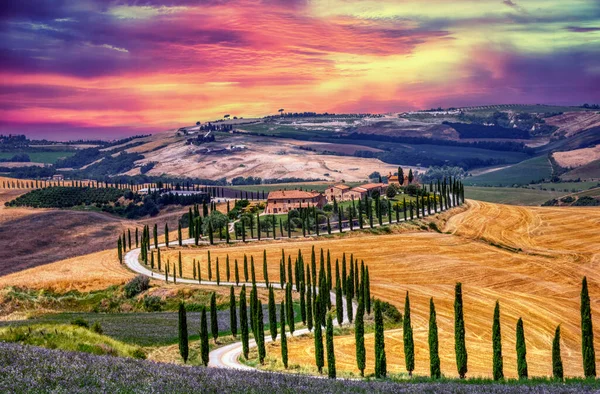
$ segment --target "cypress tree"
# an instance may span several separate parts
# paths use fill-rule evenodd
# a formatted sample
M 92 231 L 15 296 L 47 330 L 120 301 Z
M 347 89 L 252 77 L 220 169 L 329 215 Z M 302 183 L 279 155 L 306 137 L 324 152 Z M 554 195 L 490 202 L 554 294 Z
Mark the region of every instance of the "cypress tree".
M 117 245 L 118 249 L 118 257 L 120 264 L 123 264 L 123 255 L 122 244 L 122 240 L 120 236 L 118 239 Z
M 588 378 L 596 376 L 595 354 L 593 339 L 593 329 L 589 294 L 588 292 L 587 279 L 585 276 L 582 281 L 581 300 L 581 320 L 582 342 L 583 367 L 584 371 L 584 376 Z
M 330 252 L 328 248 L 327 255 L 327 287 L 329 291 L 332 290 L 332 270 L 331 263 Z
M 230 289 L 230 301 L 229 305 L 230 313 L 230 327 L 233 337 L 236 338 L 237 336 L 237 321 L 236 304 L 236 300 L 233 286 L 231 286 Z
M 194 258 L 193 265 L 193 278 L 195 281 L 197 273 L 196 267 L 196 263 Z
M 227 282 L 230 282 L 230 262 L 229 255 L 226 255 L 226 278 Z
M 408 372 L 410 377 L 412 377 L 412 372 L 414 369 L 414 344 L 413 333 L 411 324 L 409 295 L 407 290 L 405 301 L 405 305 L 403 323 L 403 337 L 405 358 L 406 368 Z
M 158 249 L 158 235 L 157 224 L 154 224 L 153 232 L 153 236 L 154 240 L 155 249 Z
M 213 339 L 216 345 L 219 334 L 218 325 L 217 309 L 216 300 L 216 294 L 213 292 L 211 296 L 210 304 L 211 324 L 211 331 Z
M 251 273 L 252 285 L 255 286 L 256 284 L 256 277 L 255 270 L 254 259 L 252 255 L 251 258 Z
M 435 308 L 433 298 L 430 298 L 430 311 L 429 326 L 428 339 L 430 358 L 430 375 L 432 379 L 439 379 L 441 376 L 439 350 L 437 320 Z
M 169 247 L 169 237 L 168 224 L 165 224 L 165 243 L 166 247 Z
M 256 330 L 258 334 L 256 338 L 257 345 L 259 358 L 259 362 L 263 365 L 266 354 L 264 332 L 264 324 L 262 302 L 258 299 L 257 308 L 257 318 L 256 324 L 257 328 Z
M 517 361 L 517 366 L 519 379 L 528 379 L 528 370 L 526 358 L 526 346 L 525 342 L 523 321 L 521 317 L 518 319 L 516 333 L 517 337 L 516 341 Z
M 188 238 L 192 238 L 194 234 L 194 217 L 192 213 L 192 209 L 190 206 L 188 214 Z
M 267 249 L 263 250 L 263 270 L 264 280 L 267 288 L 268 286 L 269 288 L 269 282 L 267 266 L 267 259 L 266 250 Z
M 348 321 L 351 323 L 352 323 L 353 319 L 353 312 L 352 297 L 350 297 L 347 293 L 346 297 L 346 301 L 347 305 L 346 305 Z M 351 282 L 350 277 L 346 280 L 349 282 Z
M 334 348 L 333 327 L 332 318 L 330 314 L 327 319 L 326 336 L 327 355 L 328 377 L 331 379 L 336 379 L 336 372 L 335 357 Z
M 560 350 L 560 326 L 557 326 L 554 337 L 552 347 L 552 357 L 553 377 L 558 380 L 562 381 L 563 377 L 563 365 Z
M 207 322 L 206 312 L 206 308 L 204 307 L 202 308 L 201 319 L 200 336 L 201 358 L 203 366 L 208 366 L 209 358 L 209 344 Z
M 217 285 L 220 285 L 220 270 L 219 259 L 217 256 L 216 263 L 216 277 Z
M 320 374 L 322 373 L 322 368 L 324 365 L 324 355 L 322 337 L 322 323 L 320 319 L 321 312 L 320 314 L 321 303 L 319 299 L 321 295 L 317 295 L 315 305 L 315 324 L 314 329 L 315 351 L 315 355 L 316 365 Z
M 288 264 L 287 268 L 288 274 L 288 283 L 293 283 L 292 269 L 291 262 L 291 256 L 288 256 Z
M 208 226 L 207 230 L 208 232 L 210 246 L 214 244 L 214 232 L 212 224 L 212 222 L 209 217 L 208 222 Z
M 285 330 L 285 306 L 283 300 L 280 305 L 280 311 L 281 333 L 281 349 L 282 361 L 286 370 L 288 367 L 288 357 L 287 338 Z
M 455 332 L 455 349 L 457 369 L 461 379 L 463 379 L 468 371 L 467 363 L 468 359 L 465 341 L 465 330 L 463 312 L 462 287 L 460 282 L 455 285 L 455 300 L 454 304 L 455 320 L 454 328 Z
M 306 310 L 305 293 L 306 287 L 303 281 L 300 284 L 300 307 L 301 317 L 303 324 L 306 324 Z
M 129 229 L 127 230 L 128 236 L 128 248 L 130 249 L 132 248 L 132 244 L 131 239 L 132 239 L 131 234 L 131 230 Z
M 493 320 L 492 334 L 493 352 L 493 379 L 497 381 L 504 378 L 503 371 L 503 361 L 501 339 L 500 312 L 500 308 L 499 303 L 500 302 L 496 301 Z
M 384 329 L 383 318 L 380 301 L 376 300 L 374 305 L 375 331 L 375 378 L 385 378 L 387 374 L 387 363 L 385 351 Z
M 248 281 L 249 276 L 248 273 L 248 265 L 247 256 L 244 254 L 244 273 L 245 282 L 247 283 Z
M 347 287 L 346 289 L 347 282 L 346 278 L 347 274 L 346 267 L 346 257 L 345 253 L 343 253 L 342 260 L 342 274 L 341 278 L 342 282 L 342 291 L 345 296 L 347 293 Z
M 286 289 L 286 304 L 288 308 L 286 315 L 287 315 L 288 319 L 288 324 L 291 335 L 293 335 L 295 328 L 294 314 L 292 296 L 292 287 L 290 283 L 288 283 Z
M 184 363 L 187 363 L 188 356 L 189 352 L 188 339 L 188 332 L 187 325 L 186 310 L 183 302 L 180 302 L 179 307 L 178 319 L 179 337 L 178 335 L 179 343 L 179 350 L 180 354 L 183 359 Z
M 356 352 L 357 366 L 360 371 L 361 376 L 364 377 L 364 371 L 366 364 L 366 353 L 364 339 L 364 304 L 361 299 L 358 306 L 357 315 L 355 321 L 355 340 Z M 339 320 L 339 314 L 338 317 Z
M 178 263 L 179 273 L 179 277 L 182 278 L 182 260 L 181 251 L 179 251 L 178 256 Z
M 200 261 L 199 261 L 195 264 L 197 264 L 197 268 L 198 280 L 200 284 L 202 279 L 201 273 L 201 270 Z
M 208 258 L 207 256 L 208 273 L 209 281 L 212 281 L 212 267 L 210 251 L 208 251 L 207 254 Z
M 176 283 L 177 271 L 175 266 L 175 262 L 173 265 L 173 281 L 174 285 Z M 167 263 L 168 265 L 168 262 Z
M 307 327 L 309 331 L 311 331 L 313 327 L 313 312 L 312 291 L 312 287 L 309 281 L 307 288 L 306 299 L 306 307 L 307 323 Z M 310 281 L 310 276 L 309 274 L 308 280 Z
M 248 320 L 247 313 L 246 292 L 246 288 L 244 284 L 240 293 L 239 312 L 240 310 L 240 325 L 244 357 L 247 361 L 249 352 L 249 339 Z
M 370 315 L 371 311 L 371 305 L 370 284 L 369 270 L 368 266 L 365 269 L 365 295 L 364 295 L 367 314 Z
M 182 240 L 183 242 L 182 235 L 182 231 L 181 222 L 179 222 L 178 225 L 178 240 L 179 246 L 182 246 Z
M 268 310 L 269 312 L 269 323 L 271 336 L 273 341 L 275 341 L 277 337 L 277 324 L 276 307 L 273 287 L 271 286 L 269 289 Z
M 336 315 L 338 322 L 340 326 L 343 324 L 343 298 L 340 284 L 338 283 L 337 282 L 336 289 Z

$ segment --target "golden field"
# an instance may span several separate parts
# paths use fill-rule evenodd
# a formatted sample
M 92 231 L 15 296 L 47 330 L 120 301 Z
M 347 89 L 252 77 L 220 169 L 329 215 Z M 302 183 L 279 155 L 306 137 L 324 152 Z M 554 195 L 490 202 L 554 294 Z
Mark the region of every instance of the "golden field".
M 333 262 L 345 252 L 365 261 L 369 265 L 371 277 L 371 291 L 374 296 L 393 304 L 402 311 L 406 290 L 411 294 L 412 318 L 416 348 L 416 374 L 427 375 L 429 363 L 427 337 L 430 297 L 434 297 L 438 319 L 442 372 L 448 376 L 456 376 L 453 323 L 454 284 L 459 281 L 463 283 L 464 304 L 469 362 L 469 376 L 490 376 L 492 368 L 491 326 L 495 300 L 500 300 L 505 373 L 507 377 L 516 377 L 515 327 L 519 316 L 524 318 L 530 376 L 551 375 L 551 343 L 556 325 L 562 326 L 562 354 L 566 376 L 582 376 L 579 318 L 579 295 L 582 276 L 587 275 L 594 316 L 600 316 L 600 208 L 528 208 L 469 201 L 470 209 L 451 217 L 444 230 L 450 233 L 419 232 L 385 235 L 266 243 L 215 247 L 211 249 L 213 267 L 218 256 L 221 263 L 221 279 L 225 280 L 225 256 L 229 253 L 231 264 L 236 258 L 241 265 L 244 253 L 255 258 L 257 280 L 262 280 L 262 250 L 267 249 L 270 280 L 279 281 L 279 260 L 282 248 L 294 258 L 300 248 L 308 263 L 311 247 L 331 249 Z M 405 372 L 401 330 L 386 332 L 386 347 L 389 373 Z M 336 338 L 337 371 L 356 372 L 353 335 Z M 314 364 L 312 339 L 290 342 L 290 362 Z M 203 263 L 203 278 L 207 278 L 206 267 L 206 249 L 183 248 L 184 276 L 191 276 L 191 262 L 194 257 Z M 367 336 L 366 341 L 368 347 L 367 372 L 373 371 L 372 337 Z M 177 261 L 178 248 L 163 253 L 172 263 Z M 600 323 L 596 322 L 596 338 L 600 333 Z

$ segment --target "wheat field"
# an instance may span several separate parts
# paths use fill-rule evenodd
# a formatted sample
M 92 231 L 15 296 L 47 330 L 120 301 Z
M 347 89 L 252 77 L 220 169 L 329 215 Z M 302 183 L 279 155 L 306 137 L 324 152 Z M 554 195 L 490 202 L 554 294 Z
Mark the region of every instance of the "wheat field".
M 220 260 L 221 280 L 225 280 L 225 256 L 230 256 L 233 278 L 233 261 L 237 258 L 242 270 L 243 255 L 254 256 L 257 280 L 262 281 L 262 251 L 267 250 L 270 281 L 278 281 L 281 248 L 294 259 L 300 249 L 308 263 L 312 244 L 317 248 L 317 260 L 320 248 L 331 250 L 333 262 L 345 252 L 365 261 L 370 270 L 372 295 L 393 304 L 402 311 L 406 292 L 410 293 L 415 344 L 416 374 L 427 375 L 429 371 L 427 336 L 430 297 L 434 298 L 437 311 L 442 372 L 448 376 L 456 376 L 453 322 L 454 284 L 460 281 L 463 285 L 469 376 L 491 376 L 492 366 L 491 327 L 495 300 L 500 300 L 505 376 L 516 377 L 515 327 L 519 316 L 524 319 L 530 376 L 551 375 L 551 344 L 555 328 L 560 324 L 562 331 L 562 354 L 566 376 L 582 376 L 579 316 L 579 295 L 582 276 L 587 275 L 594 316 L 600 316 L 600 208 L 530 208 L 469 201 L 469 209 L 450 218 L 443 233 L 425 232 L 298 241 L 213 247 L 211 251 L 214 277 L 216 257 Z M 392 373 L 405 372 L 401 330 L 386 331 L 387 369 Z M 338 371 L 356 372 L 353 336 L 335 338 Z M 176 263 L 178 251 L 182 251 L 185 277 L 192 274 L 191 259 L 200 259 L 206 279 L 206 249 L 172 248 L 163 252 L 163 258 Z M 290 363 L 314 364 L 312 338 L 290 342 Z M 367 336 L 367 373 L 373 370 L 373 337 Z M 600 322 L 596 322 L 596 336 L 600 335 Z

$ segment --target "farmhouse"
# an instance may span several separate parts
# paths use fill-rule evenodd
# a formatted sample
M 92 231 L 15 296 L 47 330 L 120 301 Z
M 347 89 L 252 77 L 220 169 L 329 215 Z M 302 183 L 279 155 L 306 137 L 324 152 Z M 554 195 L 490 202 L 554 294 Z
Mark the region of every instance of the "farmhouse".
M 386 185 L 382 183 L 371 183 L 362 185 L 352 188 L 348 193 L 348 199 L 359 199 L 364 198 L 365 195 L 370 196 L 374 192 L 379 192 L 381 195 L 385 191 Z
M 64 179 L 64 175 L 60 174 L 56 174 L 52 176 L 52 180 L 57 181 L 63 181 Z
M 406 173 L 404 176 L 403 182 L 404 183 L 400 184 L 398 177 L 398 175 L 393 175 L 392 176 L 391 171 L 388 176 L 388 184 L 391 185 L 393 184 L 397 186 L 401 186 L 402 185 L 405 186 L 409 184 L 408 176 Z
M 314 206 L 321 208 L 326 204 L 326 197 L 321 193 L 311 191 L 289 190 L 280 190 L 276 191 L 270 192 L 267 198 L 267 204 L 265 210 L 265 214 L 275 214 L 286 213 L 291 210 L 303 207 Z
M 346 201 L 351 200 L 351 196 L 349 195 L 350 187 L 342 183 L 343 184 L 332 185 L 328 187 L 325 191 L 325 196 L 328 202 L 331 203 L 335 200 L 336 201 Z

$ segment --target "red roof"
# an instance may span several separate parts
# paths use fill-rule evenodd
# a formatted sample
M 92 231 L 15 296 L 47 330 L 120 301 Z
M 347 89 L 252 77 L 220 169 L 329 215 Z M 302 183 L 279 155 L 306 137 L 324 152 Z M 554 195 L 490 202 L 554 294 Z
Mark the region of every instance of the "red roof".
M 292 199 L 308 199 L 316 197 L 321 194 L 317 192 L 312 192 L 296 190 L 279 190 L 270 192 L 267 199 L 269 200 Z
M 385 184 L 381 183 L 368 183 L 370 184 L 365 184 L 357 186 L 352 190 L 362 189 L 366 191 L 367 191 L 379 188 L 385 187 Z
M 346 189 L 350 189 L 350 187 L 344 184 L 337 184 L 339 185 L 334 185 L 331 187 L 344 190 Z

